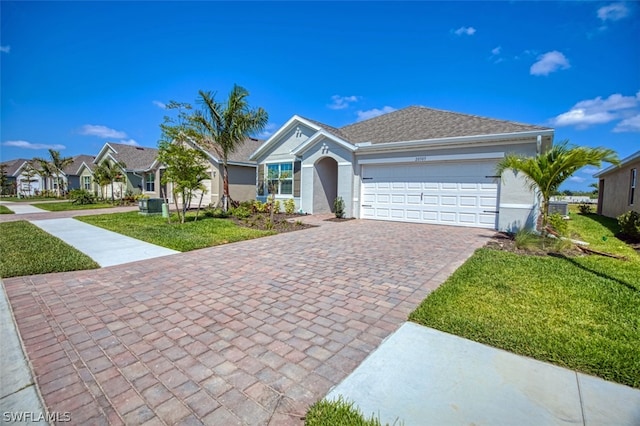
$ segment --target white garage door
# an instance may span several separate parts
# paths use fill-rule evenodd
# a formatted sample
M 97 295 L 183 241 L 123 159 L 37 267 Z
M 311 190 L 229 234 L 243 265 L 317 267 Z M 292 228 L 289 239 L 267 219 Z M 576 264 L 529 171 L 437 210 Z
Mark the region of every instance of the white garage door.
M 367 219 L 415 222 L 489 228 L 496 228 L 497 198 L 499 178 L 494 178 L 496 161 L 476 161 L 380 165 L 364 165 L 362 172 L 362 196 L 361 217 Z

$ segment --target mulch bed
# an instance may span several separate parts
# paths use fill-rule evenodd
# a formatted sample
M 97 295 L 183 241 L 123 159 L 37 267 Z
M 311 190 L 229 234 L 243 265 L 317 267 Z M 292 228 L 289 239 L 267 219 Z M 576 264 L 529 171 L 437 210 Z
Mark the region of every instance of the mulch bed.
M 296 219 L 303 217 L 305 215 L 280 213 L 274 214 L 273 225 L 269 226 L 270 217 L 268 213 L 258 213 L 246 218 L 240 219 L 233 216 L 229 218 L 240 226 L 242 226 L 254 229 L 274 231 L 278 233 L 288 232 L 317 227 L 314 225 L 306 224 Z

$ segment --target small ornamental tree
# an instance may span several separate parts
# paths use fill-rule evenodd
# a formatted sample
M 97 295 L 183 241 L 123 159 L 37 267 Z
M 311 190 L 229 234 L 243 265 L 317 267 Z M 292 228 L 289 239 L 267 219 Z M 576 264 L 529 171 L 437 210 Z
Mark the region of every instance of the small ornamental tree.
M 126 167 L 125 163 L 121 161 L 115 163 L 105 160 L 97 166 L 94 172 L 94 178 L 98 181 L 100 185 L 110 185 L 111 189 L 111 200 L 113 204 L 115 202 L 114 187 L 114 182 L 125 182 L 126 180 L 125 173 Z
M 207 156 L 200 150 L 191 148 L 184 143 L 177 140 L 173 142 L 162 141 L 159 145 L 158 161 L 166 166 L 160 183 L 164 184 L 171 183 L 173 197 L 175 204 L 181 223 L 185 223 L 186 213 L 190 206 L 193 197 L 196 191 L 201 191 L 200 200 L 198 204 L 198 213 L 201 206 L 203 196 L 206 191 L 203 181 L 209 178 L 207 164 L 206 166 Z M 178 204 L 178 197 L 182 202 L 182 209 Z

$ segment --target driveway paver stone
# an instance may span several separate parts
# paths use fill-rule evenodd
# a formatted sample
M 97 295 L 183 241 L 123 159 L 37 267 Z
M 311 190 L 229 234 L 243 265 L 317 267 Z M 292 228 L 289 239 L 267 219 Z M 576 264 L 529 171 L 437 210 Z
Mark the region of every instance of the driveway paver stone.
M 353 371 L 379 344 L 405 321 L 410 311 L 493 234 L 490 230 L 354 220 L 285 234 L 95 270 L 5 279 L 4 284 L 37 381 L 49 412 L 70 412 L 72 424 L 199 424 L 300 425 L 307 408 Z

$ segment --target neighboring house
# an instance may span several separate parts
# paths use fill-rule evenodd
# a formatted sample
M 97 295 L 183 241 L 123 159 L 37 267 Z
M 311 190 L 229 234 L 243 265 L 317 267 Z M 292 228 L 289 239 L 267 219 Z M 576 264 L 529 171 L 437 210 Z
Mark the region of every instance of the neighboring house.
M 95 168 L 98 166 L 94 163 L 95 157 L 90 155 L 90 161 L 85 160 L 81 163 L 77 170 L 78 180 L 81 188 L 92 192 L 97 195 L 101 195 L 101 189 L 98 183 L 95 181 L 94 174 Z
M 87 167 L 86 164 L 93 164 L 94 156 L 86 155 L 79 155 L 72 157 L 73 161 L 64 169 L 61 175 L 65 183 L 64 188 L 68 191 L 75 189 L 84 189 L 92 191 L 95 191 L 91 175 L 82 174 Z
M 45 182 L 45 179 L 38 173 L 40 166 L 38 162 L 32 160 L 20 158 L 3 162 L 8 183 L 12 193 L 21 196 L 33 196 L 38 195 L 41 191 L 53 188 L 53 183 L 49 178 L 49 182 Z
M 256 162 L 249 159 L 250 155 L 265 141 L 253 138 L 248 138 L 228 157 L 228 166 L 229 194 L 231 199 L 235 201 L 244 201 L 256 199 Z M 202 182 L 206 189 L 202 199 L 202 206 L 211 205 L 215 206 L 219 205 L 223 192 L 223 163 L 213 148 L 205 149 L 190 139 L 187 143 L 193 148 L 205 152 L 209 161 L 207 173 L 208 178 Z M 192 202 L 196 203 L 200 201 L 201 194 L 198 190 L 194 195 Z M 167 197 L 171 203 L 173 202 L 171 185 L 169 182 Z M 158 165 L 159 170 L 163 170 L 163 165 Z
M 103 147 L 93 161 L 94 166 L 93 169 L 104 161 L 108 161 L 114 163 L 121 162 L 125 164 L 125 179 L 121 182 L 115 182 L 113 186 L 114 197 L 119 198 L 125 195 L 129 192 L 133 194 L 143 194 L 153 198 L 159 198 L 161 190 L 160 185 L 159 171 L 156 166 L 157 160 L 158 149 L 154 148 L 135 146 L 108 142 Z M 109 198 L 112 196 L 111 191 L 111 185 L 107 185 L 102 188 L 105 197 Z M 86 176 L 88 172 L 85 167 L 81 172 L 81 176 Z
M 555 130 L 550 128 L 413 106 L 340 128 L 336 128 L 295 115 L 250 156 L 259 163 L 257 181 L 264 192 L 269 186 L 274 187 L 277 199 L 294 198 L 297 208 L 310 214 L 332 212 L 335 198 L 340 196 L 345 204 L 346 217 L 478 227 L 512 231 L 535 226 L 539 210 L 539 198 L 525 183 L 523 177 L 511 171 L 505 172 L 502 177 L 496 176 L 496 164 L 507 152 L 532 156 L 551 147 Z
M 638 186 L 640 180 L 638 176 L 640 171 L 640 151 L 638 151 L 628 157 L 624 158 L 618 166 L 613 165 L 595 174 L 594 177 L 599 179 L 598 202 L 597 213 L 609 217 L 616 217 L 628 211 L 633 210 L 640 213 L 640 192 Z

